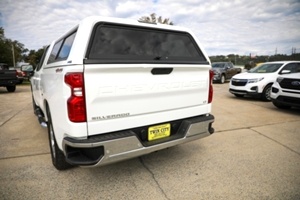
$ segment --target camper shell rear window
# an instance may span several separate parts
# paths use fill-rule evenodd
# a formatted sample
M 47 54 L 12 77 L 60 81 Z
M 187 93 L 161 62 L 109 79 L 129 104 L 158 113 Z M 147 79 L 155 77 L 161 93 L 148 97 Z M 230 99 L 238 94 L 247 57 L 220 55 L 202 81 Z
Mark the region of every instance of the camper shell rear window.
M 85 63 L 176 63 L 180 64 L 184 63 L 191 64 L 208 64 L 208 62 L 200 49 L 190 34 L 186 32 L 166 30 L 123 25 L 108 23 L 98 23 L 94 28 L 90 41 L 88 50 L 86 56 Z

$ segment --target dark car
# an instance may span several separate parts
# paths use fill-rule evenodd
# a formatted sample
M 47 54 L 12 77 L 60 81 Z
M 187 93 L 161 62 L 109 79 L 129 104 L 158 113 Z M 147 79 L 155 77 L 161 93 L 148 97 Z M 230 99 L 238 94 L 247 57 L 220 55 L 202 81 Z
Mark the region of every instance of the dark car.
M 238 68 L 234 67 L 233 63 L 229 62 L 216 62 L 212 63 L 212 69 L 214 73 L 214 77 L 213 80 L 214 82 L 218 82 L 223 84 L 226 80 L 230 79 L 236 74 L 241 73 L 241 68 Z
M 25 73 L 20 70 L 22 69 L 15 67 L 17 68 L 13 67 L 8 68 L 11 70 L 16 70 L 17 72 L 18 84 L 22 84 L 22 83 L 24 79 Z
M 0 70 L 5 70 L 9 69 L 9 66 L 5 63 L 0 63 Z
M 11 70 L 8 65 L 4 63 L 0 63 L 0 87 L 6 87 L 7 91 L 10 92 L 14 92 L 16 88 L 16 84 L 18 83 L 17 72 L 16 70 Z

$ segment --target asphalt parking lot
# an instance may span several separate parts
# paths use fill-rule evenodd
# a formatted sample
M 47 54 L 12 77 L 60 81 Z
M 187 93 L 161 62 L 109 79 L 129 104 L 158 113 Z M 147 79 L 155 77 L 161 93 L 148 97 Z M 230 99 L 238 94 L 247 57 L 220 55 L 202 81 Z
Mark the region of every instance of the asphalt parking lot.
M 284 110 L 279 110 L 270 103 L 248 98 L 239 99 L 228 93 L 228 83 L 224 84 L 214 84 L 214 90 L 213 113 L 216 119 L 214 125 L 215 133 L 206 138 L 167 149 L 137 158 L 98 168 L 81 168 L 77 167 L 66 171 L 58 171 L 52 166 L 48 144 L 47 130 L 41 127 L 33 113 L 31 99 L 30 87 L 25 85 L 18 86 L 15 93 L 7 93 L 5 88 L 0 88 L 0 199 L 6 200 L 31 199 L 131 199 L 165 200 L 220 199 L 300 199 L 300 109 Z

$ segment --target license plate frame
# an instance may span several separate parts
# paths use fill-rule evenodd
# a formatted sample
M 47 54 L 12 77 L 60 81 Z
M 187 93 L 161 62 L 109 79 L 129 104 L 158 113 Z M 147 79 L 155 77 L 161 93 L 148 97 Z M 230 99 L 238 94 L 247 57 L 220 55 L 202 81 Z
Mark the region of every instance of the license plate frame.
M 157 125 L 153 126 L 150 126 L 148 129 L 148 141 L 151 141 L 168 137 L 171 135 L 171 127 L 170 123 L 166 123 L 164 124 Z

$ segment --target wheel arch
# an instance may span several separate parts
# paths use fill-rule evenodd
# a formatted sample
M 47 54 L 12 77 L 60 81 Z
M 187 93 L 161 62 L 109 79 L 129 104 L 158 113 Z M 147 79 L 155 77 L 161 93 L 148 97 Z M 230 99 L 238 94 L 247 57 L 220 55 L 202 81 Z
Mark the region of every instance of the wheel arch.
M 265 101 L 271 101 L 271 97 L 270 97 L 271 91 L 271 87 L 273 84 L 271 81 L 270 83 L 266 84 L 262 90 L 261 97 L 262 100 Z M 270 94 L 267 96 L 266 97 L 267 93 L 266 92 L 267 88 L 270 88 Z M 269 96 L 270 98 L 268 98 Z
M 51 120 L 54 136 L 57 144 L 61 144 L 57 142 L 59 141 L 58 140 L 57 131 L 55 131 L 55 127 L 53 125 L 53 117 L 51 113 L 51 109 L 47 100 L 44 100 L 44 106 L 45 110 L 44 117 L 45 115 L 45 120 L 47 123 L 49 127 L 49 119 L 48 112 L 51 118 Z
M 274 82 L 270 82 L 264 86 L 262 90 L 263 92 L 267 86 L 272 86 Z

